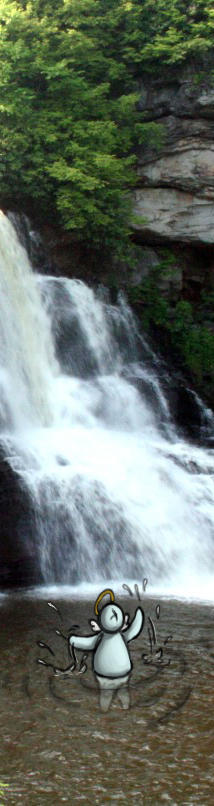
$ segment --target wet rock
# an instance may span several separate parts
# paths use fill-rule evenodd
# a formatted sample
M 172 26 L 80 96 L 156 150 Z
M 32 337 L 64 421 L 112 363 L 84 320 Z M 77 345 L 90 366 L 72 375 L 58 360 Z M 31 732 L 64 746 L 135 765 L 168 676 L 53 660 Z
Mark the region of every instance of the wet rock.
M 160 262 L 160 258 L 157 251 L 149 247 L 145 247 L 142 248 L 140 256 L 135 266 L 130 273 L 130 286 L 136 286 L 141 285 L 144 280 L 152 273 L 153 269 L 157 267 Z
M 199 444 L 206 444 L 211 446 L 213 439 L 214 417 L 210 409 L 206 408 L 196 393 L 192 389 L 185 385 L 184 381 L 175 375 L 168 378 L 168 383 L 165 378 L 162 385 L 167 394 L 169 407 L 173 420 L 183 435 L 185 437 Z
M 3 588 L 35 584 L 41 580 L 39 565 L 38 551 L 34 539 L 34 515 L 27 491 L 25 490 L 17 473 L 14 473 L 4 455 L 4 452 L 0 446 L 0 509 L 1 513 L 0 530 L 0 587 Z
M 41 274 L 45 273 L 54 275 L 58 275 L 59 272 L 55 262 L 51 254 L 51 243 L 47 244 L 39 231 L 35 227 L 32 220 L 23 212 L 13 211 L 8 210 L 7 215 L 15 229 L 20 242 L 26 251 L 30 262 L 34 270 Z
M 192 475 L 213 475 L 214 471 L 214 466 L 210 467 L 204 466 L 200 464 L 194 460 L 189 460 L 188 457 L 180 457 L 169 453 L 166 457 L 173 461 L 173 463 L 182 468 Z

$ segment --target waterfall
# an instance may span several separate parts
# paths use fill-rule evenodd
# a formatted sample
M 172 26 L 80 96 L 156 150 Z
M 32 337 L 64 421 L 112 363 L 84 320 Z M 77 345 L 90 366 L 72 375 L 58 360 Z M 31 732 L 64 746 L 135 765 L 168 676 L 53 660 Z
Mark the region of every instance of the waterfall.
M 57 371 L 57 365 L 52 348 L 49 322 L 42 305 L 34 277 L 25 251 L 19 242 L 14 229 L 7 217 L 0 213 L 0 365 L 0 419 L 6 427 L 10 422 L 12 428 L 25 428 L 28 423 L 39 422 L 44 425 L 50 423 L 51 409 L 49 398 L 49 386 L 53 373 Z
M 186 594 L 208 592 L 214 561 L 214 498 L 213 449 L 188 443 L 178 434 L 172 421 L 163 387 L 158 360 L 138 331 L 135 320 L 122 294 L 112 306 L 105 289 L 92 290 L 81 281 L 33 273 L 25 251 L 19 241 L 11 221 L 2 215 L 0 219 L 0 287 L 1 309 L 0 400 L 1 446 L 11 467 L 29 494 L 35 516 L 35 540 L 38 546 L 41 577 L 44 583 L 70 585 L 103 583 L 107 580 L 140 581 L 146 576 L 154 590 Z M 213 414 L 209 413 L 211 431 L 213 427 Z

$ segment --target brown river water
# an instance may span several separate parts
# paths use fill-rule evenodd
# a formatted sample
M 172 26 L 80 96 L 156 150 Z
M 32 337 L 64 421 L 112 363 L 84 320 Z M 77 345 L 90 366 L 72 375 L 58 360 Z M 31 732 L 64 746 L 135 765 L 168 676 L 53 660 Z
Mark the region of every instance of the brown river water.
M 24 598 L 21 594 L 0 599 L 1 638 L 0 697 L 1 710 L 0 789 L 0 804 L 51 806 L 63 803 L 104 804 L 150 804 L 212 805 L 214 799 L 214 605 L 173 600 L 153 599 L 146 594 L 141 604 L 145 613 L 145 624 L 142 634 L 130 644 L 133 666 L 130 684 L 130 709 L 125 711 L 116 697 L 107 713 L 101 713 L 98 692 L 91 668 L 90 654 L 87 659 L 87 671 L 80 675 L 77 668 L 70 676 L 55 676 L 52 668 L 38 665 L 39 657 L 64 669 L 70 662 L 66 641 L 55 632 L 60 628 L 66 637 L 73 624 L 80 625 L 78 632 L 90 633 L 88 620 L 94 617 L 93 602 L 51 598 L 60 610 L 62 618 L 48 604 L 48 600 Z M 116 599 L 133 618 L 138 603 L 136 599 L 128 597 Z M 151 640 L 151 620 L 155 626 L 156 646 Z M 46 643 L 55 654 L 37 645 L 40 640 Z M 160 603 L 160 616 L 155 610 Z

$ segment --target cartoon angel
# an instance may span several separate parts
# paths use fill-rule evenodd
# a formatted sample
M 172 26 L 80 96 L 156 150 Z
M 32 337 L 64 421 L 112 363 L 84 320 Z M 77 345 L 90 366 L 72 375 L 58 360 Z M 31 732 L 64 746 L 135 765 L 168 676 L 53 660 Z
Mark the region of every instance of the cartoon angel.
M 89 651 L 93 651 L 92 667 L 99 686 L 100 694 L 100 708 L 105 713 L 109 708 L 115 691 L 124 709 L 129 709 L 130 699 L 128 686 L 132 665 L 128 645 L 130 641 L 137 637 L 143 629 L 144 619 L 144 612 L 139 606 L 132 621 L 128 623 L 129 616 L 125 615 L 121 607 L 114 602 L 115 598 L 112 590 L 103 590 L 95 602 L 95 614 L 98 618 L 97 622 L 93 619 L 90 623 L 95 634 L 84 637 L 75 635 L 71 635 L 69 639 L 69 650 L 71 654 L 73 649 Z M 106 604 L 99 610 L 98 605 L 108 593 L 112 604 Z

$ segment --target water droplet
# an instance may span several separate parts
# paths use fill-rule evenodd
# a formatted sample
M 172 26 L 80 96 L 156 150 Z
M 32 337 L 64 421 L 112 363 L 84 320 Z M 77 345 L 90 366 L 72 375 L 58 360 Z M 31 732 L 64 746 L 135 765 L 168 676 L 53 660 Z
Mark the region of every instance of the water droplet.
M 54 654 L 54 652 L 45 642 L 41 641 L 37 641 L 37 645 L 41 648 L 47 649 L 54 657 L 55 652 Z
M 123 590 L 126 590 L 128 592 L 130 596 L 133 596 L 133 593 L 130 587 L 125 583 L 121 586 L 125 589 Z

